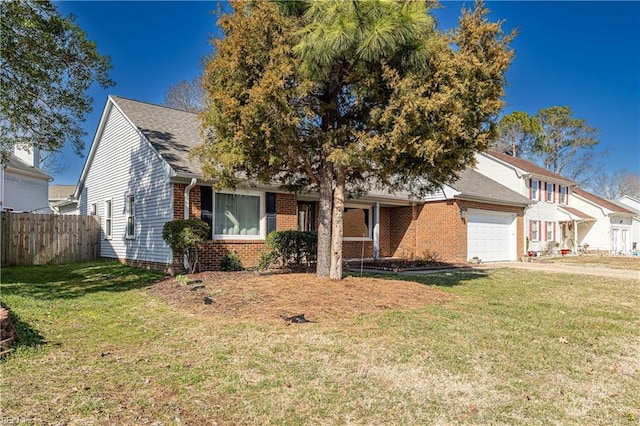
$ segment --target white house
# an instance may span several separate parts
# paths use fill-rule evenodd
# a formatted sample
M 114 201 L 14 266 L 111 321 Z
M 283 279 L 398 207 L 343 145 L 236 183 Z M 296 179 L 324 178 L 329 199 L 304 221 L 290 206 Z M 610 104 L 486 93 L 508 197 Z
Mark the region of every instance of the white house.
M 48 205 L 48 188 L 51 177 L 39 169 L 39 151 L 35 148 L 28 151 L 26 150 L 16 149 L 14 153 L 10 155 L 8 162 L 0 169 L 0 210 L 5 211 L 50 213 L 51 211 Z
M 640 254 L 640 199 L 627 195 L 625 195 L 617 200 L 617 203 L 630 210 L 635 213 L 632 223 L 631 240 L 632 238 L 632 249 L 635 254 Z
M 587 214 L 571 206 L 572 190 L 576 187 L 576 183 L 558 174 L 554 173 L 523 159 L 494 151 L 477 154 L 477 171 L 522 195 L 528 197 L 533 203 L 525 211 L 525 238 L 528 242 L 528 251 L 540 252 L 550 249 L 556 242 L 560 248 L 577 251 L 575 230 L 577 224 L 595 220 Z
M 588 244 L 589 250 L 595 250 L 609 252 L 615 254 L 630 254 L 632 249 L 632 221 L 635 213 L 611 201 L 604 199 L 579 188 L 575 188 L 573 192 L 574 197 L 572 203 L 576 208 L 594 218 L 595 220 L 578 224 L 579 243 L 583 246 Z
M 76 215 L 80 214 L 79 210 L 78 201 L 73 196 L 75 192 L 76 185 L 49 185 L 49 205 L 55 214 L 63 214 Z

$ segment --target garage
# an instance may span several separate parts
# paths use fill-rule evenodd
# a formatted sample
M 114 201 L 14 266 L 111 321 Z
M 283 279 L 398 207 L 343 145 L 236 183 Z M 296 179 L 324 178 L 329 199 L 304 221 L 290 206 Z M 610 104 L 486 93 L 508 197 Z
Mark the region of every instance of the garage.
M 516 249 L 517 245 L 517 239 L 515 214 L 483 210 L 469 210 L 467 217 L 467 255 L 469 260 L 475 257 L 480 258 L 483 262 L 494 261 L 509 261 L 517 259 Z

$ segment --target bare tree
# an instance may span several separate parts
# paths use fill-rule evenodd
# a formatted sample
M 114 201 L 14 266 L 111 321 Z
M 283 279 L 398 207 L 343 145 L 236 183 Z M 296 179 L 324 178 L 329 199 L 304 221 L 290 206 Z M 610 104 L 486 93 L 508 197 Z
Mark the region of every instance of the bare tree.
M 189 112 L 197 113 L 202 109 L 203 105 L 204 93 L 200 83 L 200 78 L 196 78 L 190 81 L 180 81 L 169 88 L 165 94 L 164 105 L 173 108 Z
M 624 168 L 616 171 L 610 174 L 606 173 L 602 173 L 595 178 L 591 184 L 587 185 L 592 192 L 605 198 L 614 200 L 622 196 L 627 195 L 640 198 L 640 175 L 629 171 Z

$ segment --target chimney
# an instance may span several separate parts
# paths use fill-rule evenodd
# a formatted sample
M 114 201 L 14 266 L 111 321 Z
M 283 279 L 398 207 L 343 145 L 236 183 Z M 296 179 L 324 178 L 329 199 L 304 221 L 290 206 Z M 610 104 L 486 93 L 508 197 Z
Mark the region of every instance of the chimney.
M 39 148 L 33 146 L 27 149 L 21 147 L 15 146 L 15 155 L 23 161 L 32 166 L 39 169 L 41 159 L 40 152 Z

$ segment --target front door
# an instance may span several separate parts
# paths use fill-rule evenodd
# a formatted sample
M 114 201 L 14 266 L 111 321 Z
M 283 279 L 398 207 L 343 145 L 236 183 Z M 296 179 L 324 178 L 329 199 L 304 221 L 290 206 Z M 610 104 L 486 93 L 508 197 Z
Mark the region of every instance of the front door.
M 611 233 L 611 249 L 612 253 L 618 253 L 619 251 L 619 239 L 620 229 L 616 228 L 612 228 Z
M 628 239 L 628 231 L 627 229 L 623 229 L 622 231 L 621 229 L 621 238 L 620 249 L 623 253 L 627 253 L 628 249 L 627 243 Z

